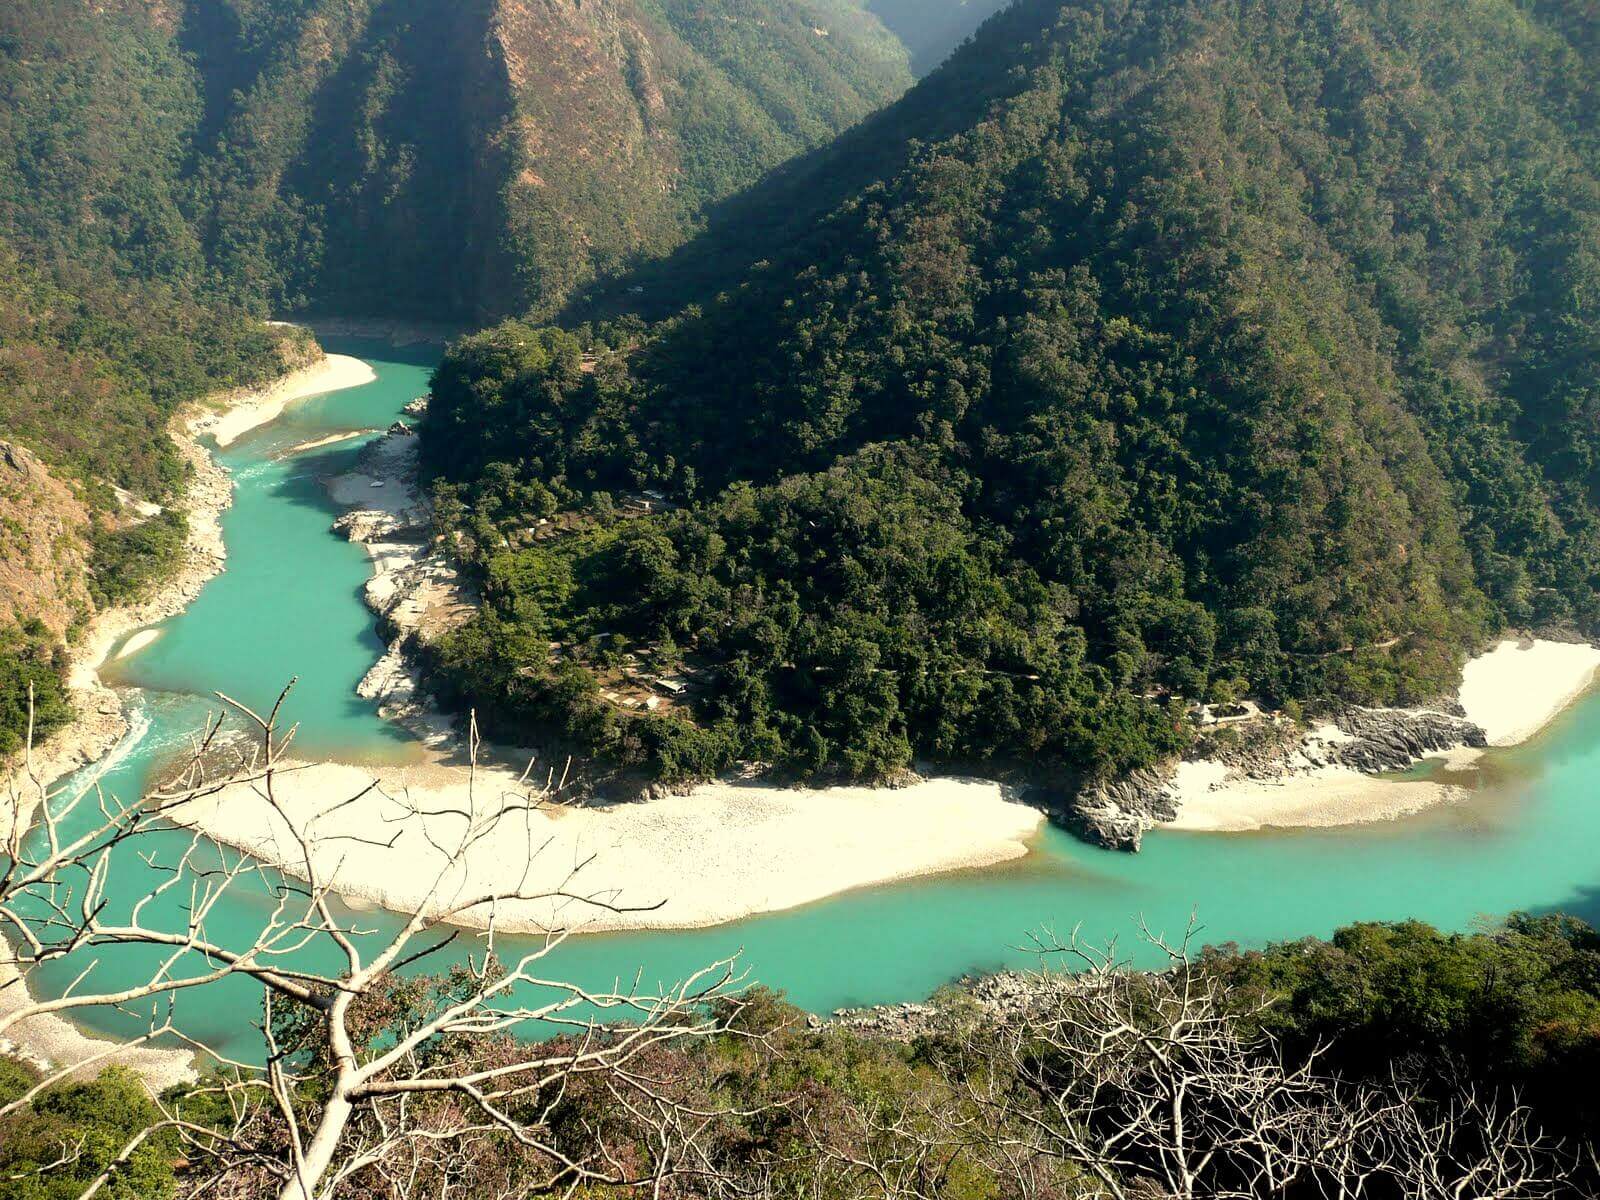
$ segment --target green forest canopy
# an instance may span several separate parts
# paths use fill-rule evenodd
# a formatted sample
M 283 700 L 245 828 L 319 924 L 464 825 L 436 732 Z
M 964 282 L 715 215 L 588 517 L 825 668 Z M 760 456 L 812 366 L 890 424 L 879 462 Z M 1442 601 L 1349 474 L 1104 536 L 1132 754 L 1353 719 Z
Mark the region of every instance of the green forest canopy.
M 512 322 L 457 345 L 439 371 L 424 446 L 462 555 L 485 581 L 485 612 L 437 650 L 437 685 L 509 736 L 556 729 L 586 749 L 664 779 L 698 778 L 741 760 L 882 779 L 920 758 L 1042 761 L 1097 775 L 1158 759 L 1184 740 L 1173 703 L 1248 689 L 1272 701 L 1412 703 L 1452 690 L 1464 651 L 1505 624 L 1597 623 L 1600 415 L 1600 159 L 1592 11 L 1578 3 L 1226 0 L 1034 3 L 1013 6 L 898 105 L 761 190 L 764 208 L 793 214 L 827 203 L 749 261 L 739 232 L 715 228 L 696 246 L 721 290 L 648 327 L 633 319 L 564 333 Z M 629 712 L 604 695 L 620 678 L 679 670 L 690 699 L 670 712 Z M 630 508 L 654 491 L 675 511 Z

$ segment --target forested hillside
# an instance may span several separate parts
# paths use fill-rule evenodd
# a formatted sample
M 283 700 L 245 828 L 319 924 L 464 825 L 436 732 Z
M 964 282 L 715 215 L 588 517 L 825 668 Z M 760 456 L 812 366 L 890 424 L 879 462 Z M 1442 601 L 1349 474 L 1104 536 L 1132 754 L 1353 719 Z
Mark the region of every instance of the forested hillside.
M 576 284 L 682 242 L 707 206 L 797 152 L 825 141 L 901 92 L 909 81 L 904 48 L 854 0 L 608 0 L 590 4 L 487 0 L 445 5 L 429 0 L 195 0 L 173 3 L 19 0 L 0 13 L 0 231 L 77 270 L 171 280 L 188 296 L 218 296 L 281 312 L 303 304 L 346 314 L 465 319 L 552 308 Z
M 1600 416 L 1600 140 L 1593 8 L 1559 0 L 1030 1 L 1009 9 L 898 105 L 760 191 L 784 238 L 766 245 L 722 227 L 698 245 L 722 291 L 651 327 L 632 320 L 560 334 L 512 323 L 458 345 L 439 372 L 424 445 L 460 555 L 482 575 L 489 607 L 438 652 L 436 680 L 507 736 L 555 729 L 580 746 L 667 780 L 700 777 L 742 760 L 881 779 L 922 756 L 948 762 L 1024 759 L 1097 775 L 1152 761 L 1183 744 L 1182 702 L 1249 691 L 1273 703 L 1416 702 L 1452 690 L 1464 651 L 1503 625 L 1597 624 Z
M 0 758 L 14 750 L 28 725 L 28 684 L 36 689 L 36 731 L 46 734 L 70 716 L 62 691 L 62 638 L 76 633 L 98 605 L 133 598 L 175 566 L 182 546 L 185 467 L 166 431 L 180 404 L 225 389 L 263 383 L 303 360 L 314 348 L 304 336 L 267 326 L 226 305 L 203 306 L 168 284 L 78 270 L 28 266 L 0 239 Z M 141 517 L 135 505 L 154 502 L 164 507 L 155 517 Z M 76 280 L 86 290 L 72 293 L 52 277 Z

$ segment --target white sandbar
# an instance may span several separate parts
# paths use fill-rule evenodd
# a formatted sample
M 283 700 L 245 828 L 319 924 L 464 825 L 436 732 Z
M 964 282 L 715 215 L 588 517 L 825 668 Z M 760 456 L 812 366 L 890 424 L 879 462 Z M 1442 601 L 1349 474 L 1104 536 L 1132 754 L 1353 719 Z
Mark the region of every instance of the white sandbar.
M 599 807 L 556 806 L 504 816 L 494 835 L 476 842 L 459 869 L 449 870 L 430 910 L 433 914 L 489 892 L 572 892 L 597 902 L 519 898 L 499 906 L 495 925 L 506 930 L 698 928 L 803 905 L 847 890 L 923 875 L 986 866 L 1021 857 L 1044 819 L 1036 809 L 1008 800 L 997 783 L 939 778 L 896 789 L 840 787 L 812 791 L 728 784 L 705 785 L 686 795 Z M 438 845 L 456 845 L 465 822 L 447 809 L 492 813 L 515 805 L 524 791 L 510 772 L 481 770 L 470 789 L 464 771 L 434 766 L 383 771 L 381 788 L 346 806 L 373 778 L 365 768 L 319 763 L 278 775 L 274 785 L 281 818 L 249 787 L 235 787 L 175 814 L 178 820 L 304 876 L 286 820 L 320 835 L 317 869 L 337 892 L 405 912 L 419 911 L 446 861 Z M 460 923 L 483 926 L 490 914 L 484 909 L 466 915 Z
M 261 390 L 241 396 L 206 426 L 220 447 L 226 447 L 252 429 L 276 419 L 288 405 L 298 400 L 364 385 L 375 381 L 377 377 L 372 367 L 360 359 L 342 355 L 328 355 L 320 361 L 283 377 Z
M 1226 779 L 1227 768 L 1215 762 L 1181 763 L 1172 786 L 1179 815 L 1168 827 L 1190 831 L 1240 832 L 1271 828 L 1340 826 L 1389 820 L 1468 796 L 1468 789 L 1448 783 L 1375 778 L 1344 767 L 1326 766 L 1272 780 Z M 1468 719 L 1484 728 L 1491 746 L 1506 747 L 1528 740 L 1592 687 L 1600 665 L 1600 649 L 1588 645 L 1539 640 L 1507 640 L 1467 664 L 1459 697 Z M 1449 769 L 1464 769 L 1481 757 L 1483 751 L 1460 747 L 1440 755 Z
M 155 642 L 161 637 L 163 630 L 156 628 L 140 630 L 128 638 L 116 655 L 117 660 L 121 660 L 131 657 Z
M 1592 687 L 1600 667 L 1600 648 L 1580 643 L 1505 640 L 1493 650 L 1470 661 L 1465 668 L 1459 697 L 1469 719 L 1484 728 L 1491 746 L 1513 746 L 1533 737 Z

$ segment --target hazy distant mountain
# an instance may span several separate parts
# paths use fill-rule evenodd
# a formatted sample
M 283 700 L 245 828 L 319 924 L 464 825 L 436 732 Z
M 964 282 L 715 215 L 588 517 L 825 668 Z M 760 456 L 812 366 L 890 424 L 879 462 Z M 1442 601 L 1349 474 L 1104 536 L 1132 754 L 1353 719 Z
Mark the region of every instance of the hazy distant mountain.
M 1008 4 L 1011 0 L 870 0 L 869 8 L 909 48 L 913 73 L 921 76 L 935 68 L 988 17 Z

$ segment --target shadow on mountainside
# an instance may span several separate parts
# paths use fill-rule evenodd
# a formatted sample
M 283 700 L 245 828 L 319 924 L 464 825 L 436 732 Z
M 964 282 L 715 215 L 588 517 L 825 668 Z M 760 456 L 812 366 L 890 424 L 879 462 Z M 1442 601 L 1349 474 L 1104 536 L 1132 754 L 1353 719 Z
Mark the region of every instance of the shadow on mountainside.
M 877 181 L 895 176 L 923 145 L 940 143 L 980 123 L 995 103 L 1021 92 L 1028 84 L 1025 73 L 1010 69 L 1018 45 L 1045 46 L 1050 16 L 1060 7 L 1052 0 L 1026 0 L 987 20 L 976 39 L 968 42 L 940 68 L 900 99 L 827 144 L 783 164 L 748 189 L 708 208 L 703 231 L 668 256 L 640 263 L 625 273 L 595 281 L 579 291 L 553 319 L 562 327 L 631 315 L 650 321 L 667 318 L 690 304 L 704 303 L 739 284 L 756 264 L 770 259 L 788 266 L 828 257 L 821 249 L 831 229 L 819 219 Z M 989 51 L 995 45 L 1006 48 L 1005 55 Z

